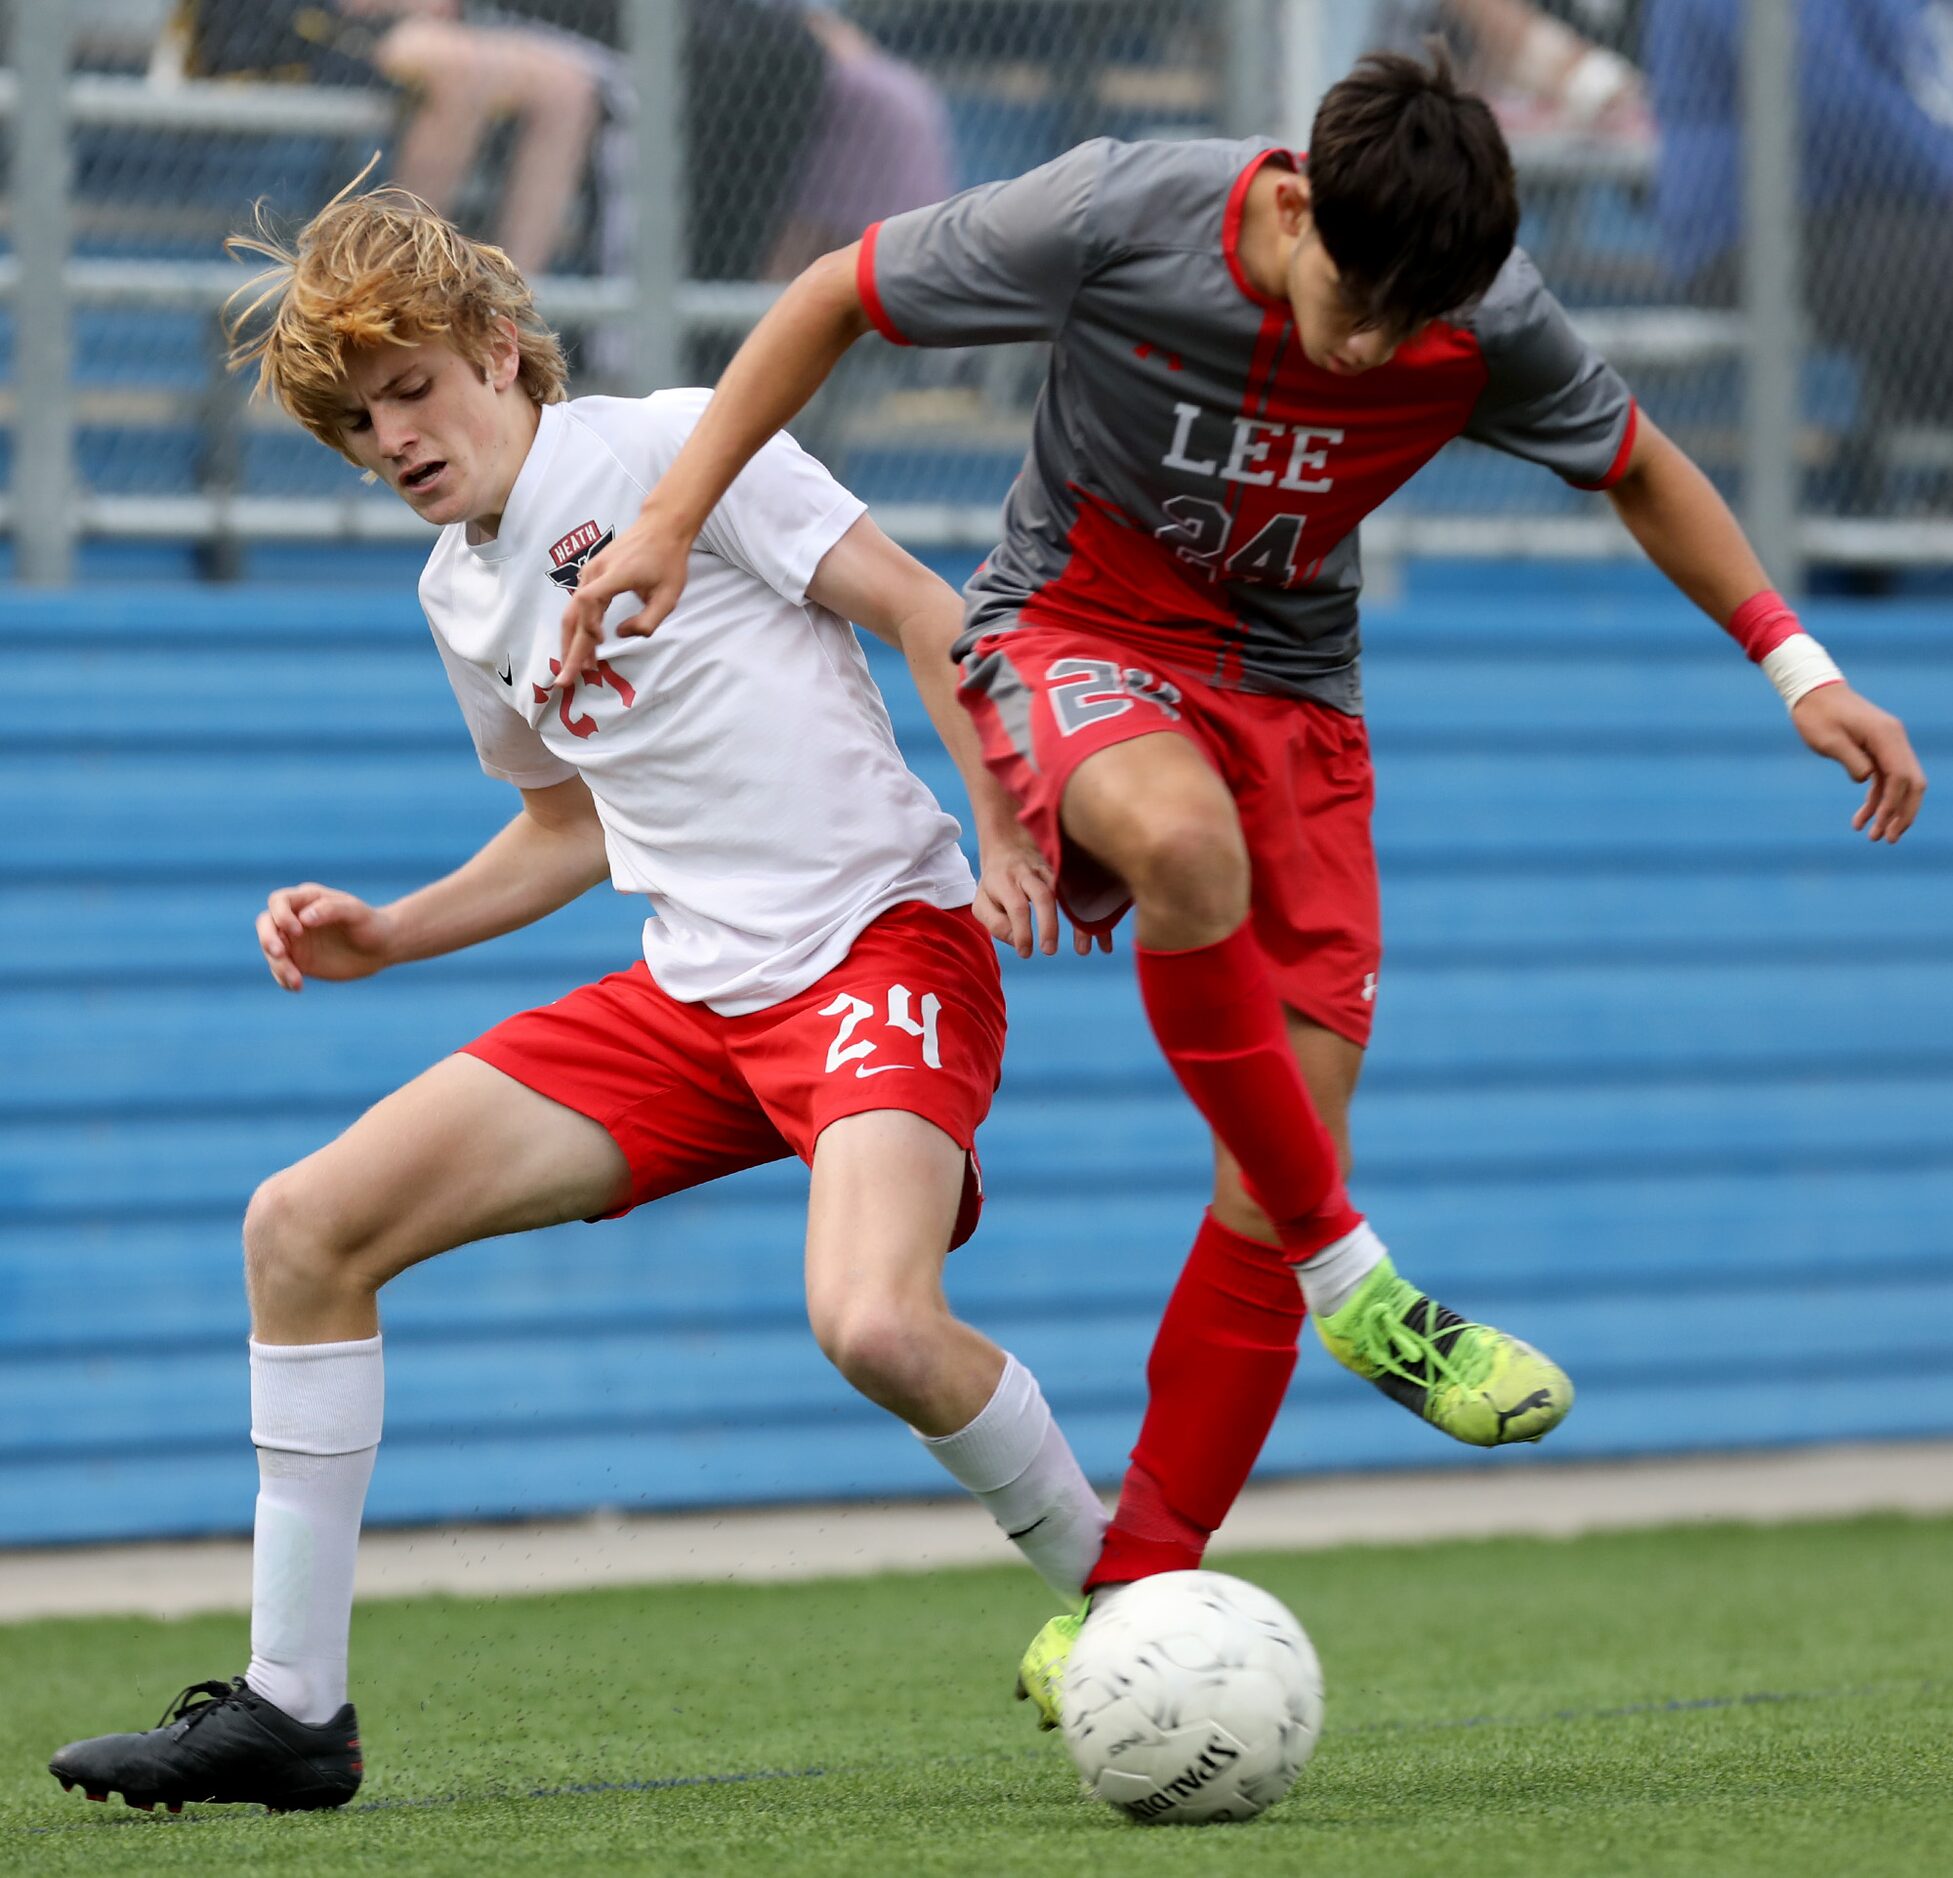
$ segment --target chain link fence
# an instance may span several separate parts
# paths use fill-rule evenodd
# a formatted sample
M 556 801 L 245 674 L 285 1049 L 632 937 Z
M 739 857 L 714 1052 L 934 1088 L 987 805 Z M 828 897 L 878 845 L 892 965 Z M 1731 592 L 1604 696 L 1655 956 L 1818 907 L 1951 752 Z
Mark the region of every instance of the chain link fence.
M 1623 369 L 1652 414 L 1742 507 L 1786 582 L 1809 557 L 1879 566 L 1953 557 L 1953 378 L 1939 352 L 1940 309 L 1953 302 L 1953 3 L 1925 0 L 859 0 L 836 7 L 747 0 L 11 0 L 0 106 L 10 120 L 0 275 L 8 527 L 19 572 L 59 580 L 87 536 L 197 538 L 220 573 L 250 537 L 409 536 L 420 526 L 223 377 L 215 309 L 237 277 L 218 246 L 258 200 L 295 225 L 369 158 L 517 256 L 568 339 L 583 390 L 711 379 L 782 280 L 874 219 L 1040 162 L 1083 138 L 1265 133 L 1303 142 L 1314 99 L 1363 49 L 1442 36 L 1502 113 L 1521 168 L 1526 240 L 1554 289 Z M 984 542 L 1021 456 L 1042 361 L 1034 347 L 933 354 L 862 345 L 802 422 L 803 438 L 910 540 Z M 1535 470 L 1459 444 L 1392 502 L 1371 531 L 1372 546 L 1483 554 L 1620 552 L 1626 541 L 1601 505 Z

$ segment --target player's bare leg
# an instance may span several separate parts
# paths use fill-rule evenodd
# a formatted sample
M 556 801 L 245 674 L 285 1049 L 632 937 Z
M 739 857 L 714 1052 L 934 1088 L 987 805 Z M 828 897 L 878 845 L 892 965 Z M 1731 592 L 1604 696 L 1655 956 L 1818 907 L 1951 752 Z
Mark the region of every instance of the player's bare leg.
M 1155 950 L 1182 950 L 1226 939 L 1248 915 L 1251 882 L 1249 859 L 1236 808 L 1223 780 L 1187 739 L 1165 732 L 1135 738 L 1095 753 L 1078 766 L 1065 791 L 1062 811 L 1064 831 L 1125 880 L 1135 899 L 1137 943 Z
M 950 1136 L 920 1116 L 893 1108 L 844 1117 L 825 1128 L 816 1145 L 810 1186 L 806 1265 L 807 1309 L 820 1349 L 856 1389 L 930 1438 L 967 1426 L 993 1394 L 1006 1360 L 995 1344 L 951 1314 L 942 1286 L 942 1269 L 964 1187 L 966 1156 Z
M 72 1743 L 49 1763 L 57 1777 L 98 1797 L 117 1790 L 138 1807 L 214 1798 L 300 1810 L 343 1804 L 358 1788 L 362 1771 L 356 1717 L 346 1697 L 346 1663 L 358 1529 L 380 1435 L 383 1387 L 376 1293 L 399 1270 L 473 1239 L 599 1214 L 626 1197 L 625 1157 L 602 1128 L 468 1056 L 453 1056 L 381 1102 L 332 1143 L 263 1184 L 247 1212 L 244 1237 L 252 1317 L 252 1436 L 261 1463 L 255 1532 L 251 1662 L 246 1677 L 192 1686 L 158 1730 Z
M 392 1277 L 431 1256 L 474 1240 L 599 1215 L 623 1200 L 629 1176 L 623 1153 L 603 1127 L 466 1054 L 445 1059 L 377 1104 L 332 1142 L 263 1183 L 249 1204 L 244 1227 L 247 1286 L 256 1341 L 275 1344 L 305 1344 L 370 1337 L 378 1331 L 377 1292 Z
M 810 1197 L 806 1276 L 809 1319 L 821 1348 L 859 1392 L 908 1422 L 950 1474 L 979 1500 L 1049 1586 L 1073 1602 L 1100 1550 L 1105 1515 L 1027 1369 L 950 1311 L 941 1284 L 966 1174 L 964 1150 L 931 1122 L 905 1111 L 884 1109 L 846 1117 L 827 1126 L 816 1143 Z
M 624 1199 L 628 1175 L 623 1153 L 599 1124 L 538 1094 L 470 1055 L 446 1059 L 369 1110 L 337 1139 L 264 1183 L 253 1197 L 244 1224 L 246 1275 L 253 1322 L 253 1433 L 261 1467 L 251 1687 L 302 1720 L 314 1721 L 344 1701 L 345 1642 L 358 1520 L 380 1430 L 382 1382 L 377 1293 L 388 1280 L 417 1262 L 476 1239 L 598 1215 Z M 282 1559 L 301 1551 L 310 1561 L 309 1588 L 301 1598 Z

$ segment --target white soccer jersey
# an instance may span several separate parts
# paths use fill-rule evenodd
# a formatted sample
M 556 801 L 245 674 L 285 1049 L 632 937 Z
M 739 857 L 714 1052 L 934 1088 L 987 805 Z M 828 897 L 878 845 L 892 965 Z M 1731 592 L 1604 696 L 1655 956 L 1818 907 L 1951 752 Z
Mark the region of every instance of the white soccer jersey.
M 636 400 L 588 398 L 546 408 L 493 540 L 470 542 L 465 524 L 444 527 L 420 581 L 420 597 L 485 771 L 520 787 L 543 787 L 582 775 L 602 819 L 614 886 L 652 898 L 643 951 L 655 980 L 674 997 L 738 1016 L 797 994 L 840 963 L 860 931 L 886 909 L 913 899 L 951 910 L 975 898 L 956 825 L 906 765 L 851 625 L 805 598 L 818 564 L 865 508 L 784 434 L 765 445 L 710 516 L 692 552 L 681 602 L 650 639 L 610 632 L 640 604 L 626 593 L 610 607 L 594 673 L 566 692 L 542 689 L 556 668 L 563 605 L 585 562 L 630 520 L 689 434 L 710 393 L 688 388 Z

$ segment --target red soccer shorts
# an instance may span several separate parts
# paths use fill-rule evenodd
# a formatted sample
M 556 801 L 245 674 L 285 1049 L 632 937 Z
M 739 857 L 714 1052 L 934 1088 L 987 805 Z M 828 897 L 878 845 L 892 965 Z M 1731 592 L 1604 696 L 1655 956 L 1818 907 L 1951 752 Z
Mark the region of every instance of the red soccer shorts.
M 1099 929 L 1117 922 L 1131 902 L 1126 887 L 1093 857 L 1064 843 L 1059 810 L 1065 787 L 1081 762 L 1098 751 L 1145 734 L 1167 732 L 1189 740 L 1225 782 L 1237 806 L 1252 867 L 1252 927 L 1284 1005 L 1362 1046 L 1370 1037 L 1381 951 L 1377 874 L 1370 829 L 1374 782 L 1363 720 L 1308 701 L 1218 687 L 1108 639 L 1053 626 L 1027 625 L 983 639 L 964 660 L 960 697 L 978 724 L 987 763 L 1016 800 L 1021 818 L 1053 868 L 1066 911 Z
M 845 961 L 806 990 L 762 1011 L 731 1017 L 663 993 L 642 962 L 498 1024 L 464 1050 L 550 1099 L 598 1122 L 616 1141 L 631 1168 L 632 1197 L 609 1218 L 653 1199 L 790 1154 L 810 1163 L 820 1132 L 842 1116 L 896 1108 L 931 1121 L 966 1151 L 970 1163 L 952 1244 L 961 1245 L 975 1229 L 983 1195 L 973 1141 L 1000 1078 L 1006 1016 L 993 941 L 968 908 L 949 911 L 909 901 L 880 916 L 859 934 Z

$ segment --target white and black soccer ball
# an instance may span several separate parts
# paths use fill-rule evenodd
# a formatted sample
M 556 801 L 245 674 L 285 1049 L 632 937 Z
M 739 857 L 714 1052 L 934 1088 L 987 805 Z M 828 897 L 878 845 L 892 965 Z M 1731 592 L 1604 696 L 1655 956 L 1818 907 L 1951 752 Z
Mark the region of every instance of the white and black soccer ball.
M 1191 1824 L 1252 1819 L 1288 1792 L 1314 1751 L 1323 1720 L 1323 1681 L 1316 1653 L 1296 1617 L 1272 1595 L 1237 1577 L 1203 1570 L 1167 1573 L 1137 1581 L 1096 1602 L 1073 1647 L 1066 1670 L 1062 1706 L 1064 1740 L 1087 1787 L 1094 1794 L 1142 1823 Z

